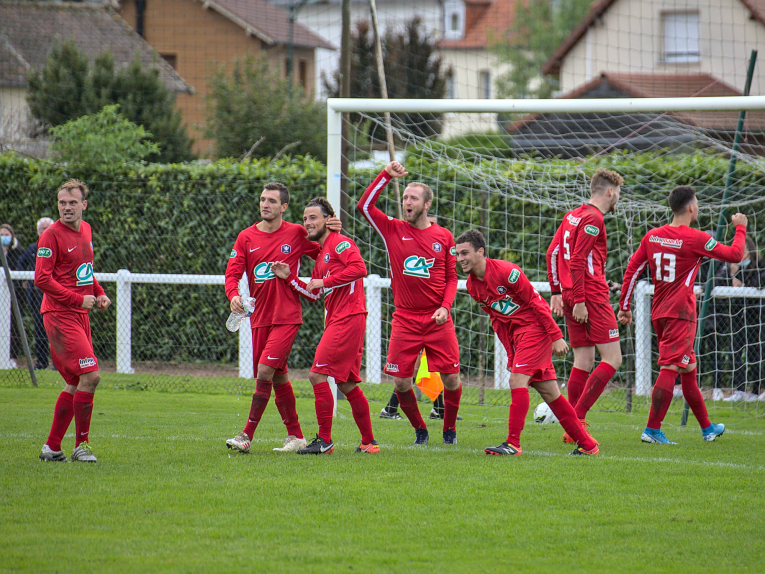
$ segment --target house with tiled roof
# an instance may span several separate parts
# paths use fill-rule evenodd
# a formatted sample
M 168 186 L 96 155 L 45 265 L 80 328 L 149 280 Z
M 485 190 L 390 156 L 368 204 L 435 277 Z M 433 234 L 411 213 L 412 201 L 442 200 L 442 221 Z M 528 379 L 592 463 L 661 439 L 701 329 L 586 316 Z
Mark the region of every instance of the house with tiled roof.
M 113 11 L 103 4 L 32 2 L 13 2 L 1 1 L 0 6 L 0 145 L 13 147 L 22 151 L 33 152 L 29 138 L 29 113 L 26 101 L 27 77 L 31 70 L 42 68 L 47 61 L 48 55 L 56 42 L 70 40 L 91 60 L 108 50 L 112 53 L 116 66 L 126 66 L 138 56 L 144 66 L 157 68 L 166 87 L 178 94 L 190 94 L 194 91 L 192 87 Z
M 220 64 L 231 65 L 235 58 L 247 56 L 265 56 L 271 67 L 287 77 L 291 51 L 293 80 L 311 94 L 318 90 L 315 71 L 317 50 L 335 51 L 337 47 L 298 22 L 290 23 L 288 12 L 263 0 L 121 0 L 119 12 L 126 23 L 132 27 L 174 68 L 195 87 L 196 94 L 179 96 L 178 105 L 195 141 L 195 151 L 203 156 L 213 152 L 213 142 L 204 137 L 204 128 L 207 116 L 206 97 L 209 92 L 207 80 L 213 69 Z

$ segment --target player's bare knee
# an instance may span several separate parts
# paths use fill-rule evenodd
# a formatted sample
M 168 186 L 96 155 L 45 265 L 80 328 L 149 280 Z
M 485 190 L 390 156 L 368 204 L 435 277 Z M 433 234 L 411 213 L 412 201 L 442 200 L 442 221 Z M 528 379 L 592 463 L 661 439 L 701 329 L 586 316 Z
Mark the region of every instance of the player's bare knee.
M 322 374 L 311 371 L 309 373 L 309 381 L 312 385 L 316 385 L 327 381 L 327 376 Z
M 276 370 L 274 368 L 264 364 L 258 364 L 257 373 L 257 379 L 267 381 L 273 381 L 276 383 L 278 382 L 274 380 L 274 375 Z
M 351 392 L 358 385 L 354 382 L 346 382 L 342 383 L 337 383 L 337 387 L 339 391 L 346 395 Z
M 460 386 L 460 381 L 458 373 L 449 373 L 447 374 L 442 374 L 442 381 L 445 389 L 452 391 L 457 390 Z
M 100 371 L 94 371 L 92 372 L 86 373 L 80 376 L 79 385 L 78 383 L 77 389 L 81 391 L 90 393 L 94 393 L 97 387 L 100 382 Z
M 394 378 L 394 383 L 396 391 L 401 392 L 408 392 L 412 387 L 412 383 L 411 378 Z

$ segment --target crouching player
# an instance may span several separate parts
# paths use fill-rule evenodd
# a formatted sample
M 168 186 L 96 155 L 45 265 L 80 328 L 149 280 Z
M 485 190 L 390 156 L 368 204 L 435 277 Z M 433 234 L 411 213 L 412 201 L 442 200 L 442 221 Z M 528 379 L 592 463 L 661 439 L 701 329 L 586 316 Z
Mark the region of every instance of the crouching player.
M 507 440 L 498 446 L 485 448 L 486 454 L 521 456 L 520 437 L 530 405 L 528 386 L 534 387 L 559 420 L 565 431 L 574 439 L 578 446 L 571 455 L 599 455 L 598 443 L 580 426 L 575 410 L 559 390 L 556 375 L 551 358 L 551 351 L 560 357 L 568 352 L 568 347 L 546 304 L 517 265 L 506 261 L 487 258 L 485 239 L 478 230 L 469 230 L 456 239 L 457 260 L 464 272 L 468 273 L 467 288 L 470 295 L 491 318 L 493 328 L 507 351 L 512 401 L 510 407 Z
M 317 348 L 309 377 L 315 393 L 315 406 L 319 430 L 317 437 L 307 446 L 297 451 L 298 454 L 331 454 L 335 449 L 331 438 L 334 400 L 328 381 L 329 376 L 334 377 L 338 388 L 347 397 L 355 421 L 361 433 L 361 443 L 355 452 L 378 453 L 380 449 L 372 433 L 369 405 L 363 391 L 356 384 L 361 381 L 360 372 L 367 316 L 363 279 L 368 272 L 356 244 L 348 238 L 327 228 L 326 222 L 335 213 L 326 198 L 317 197 L 308 203 L 304 212 L 304 223 L 309 240 L 318 242 L 322 248 L 317 258 L 311 280 L 307 285 L 301 281 L 285 262 L 276 262 L 272 268 L 275 275 L 286 282 L 300 295 L 312 301 L 317 301 L 323 293 L 326 311 L 325 331 Z

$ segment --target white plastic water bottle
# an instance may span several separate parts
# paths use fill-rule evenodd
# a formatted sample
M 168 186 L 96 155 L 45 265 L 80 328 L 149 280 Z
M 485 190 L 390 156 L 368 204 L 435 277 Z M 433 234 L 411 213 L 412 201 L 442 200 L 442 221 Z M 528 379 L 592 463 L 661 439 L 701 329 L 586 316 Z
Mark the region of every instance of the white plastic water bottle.
M 255 299 L 250 297 L 242 297 L 242 304 L 245 310 L 243 313 L 231 313 L 226 323 L 226 328 L 232 332 L 237 332 L 244 320 L 250 317 L 254 310 Z

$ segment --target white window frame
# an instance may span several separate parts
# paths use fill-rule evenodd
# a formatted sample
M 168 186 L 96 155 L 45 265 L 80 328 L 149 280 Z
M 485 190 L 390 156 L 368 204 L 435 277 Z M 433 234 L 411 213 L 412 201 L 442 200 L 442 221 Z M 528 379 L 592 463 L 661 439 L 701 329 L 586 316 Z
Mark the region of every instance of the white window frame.
M 492 99 L 492 92 L 493 94 L 492 85 L 492 75 L 491 70 L 487 69 L 479 70 L 479 99 Z
M 444 17 L 443 23 L 444 35 L 444 40 L 459 40 L 463 38 L 465 33 L 465 6 L 463 2 L 456 0 L 451 0 L 444 3 L 443 11 Z M 456 30 L 452 28 L 453 16 L 457 16 L 458 25 Z
M 662 13 L 663 42 L 662 51 L 663 63 L 698 63 L 700 59 L 700 16 L 698 10 L 688 12 L 668 12 Z
M 446 95 L 445 93 L 447 99 L 457 99 L 458 95 L 457 90 L 457 85 L 456 76 L 454 72 L 450 70 L 446 75 Z

